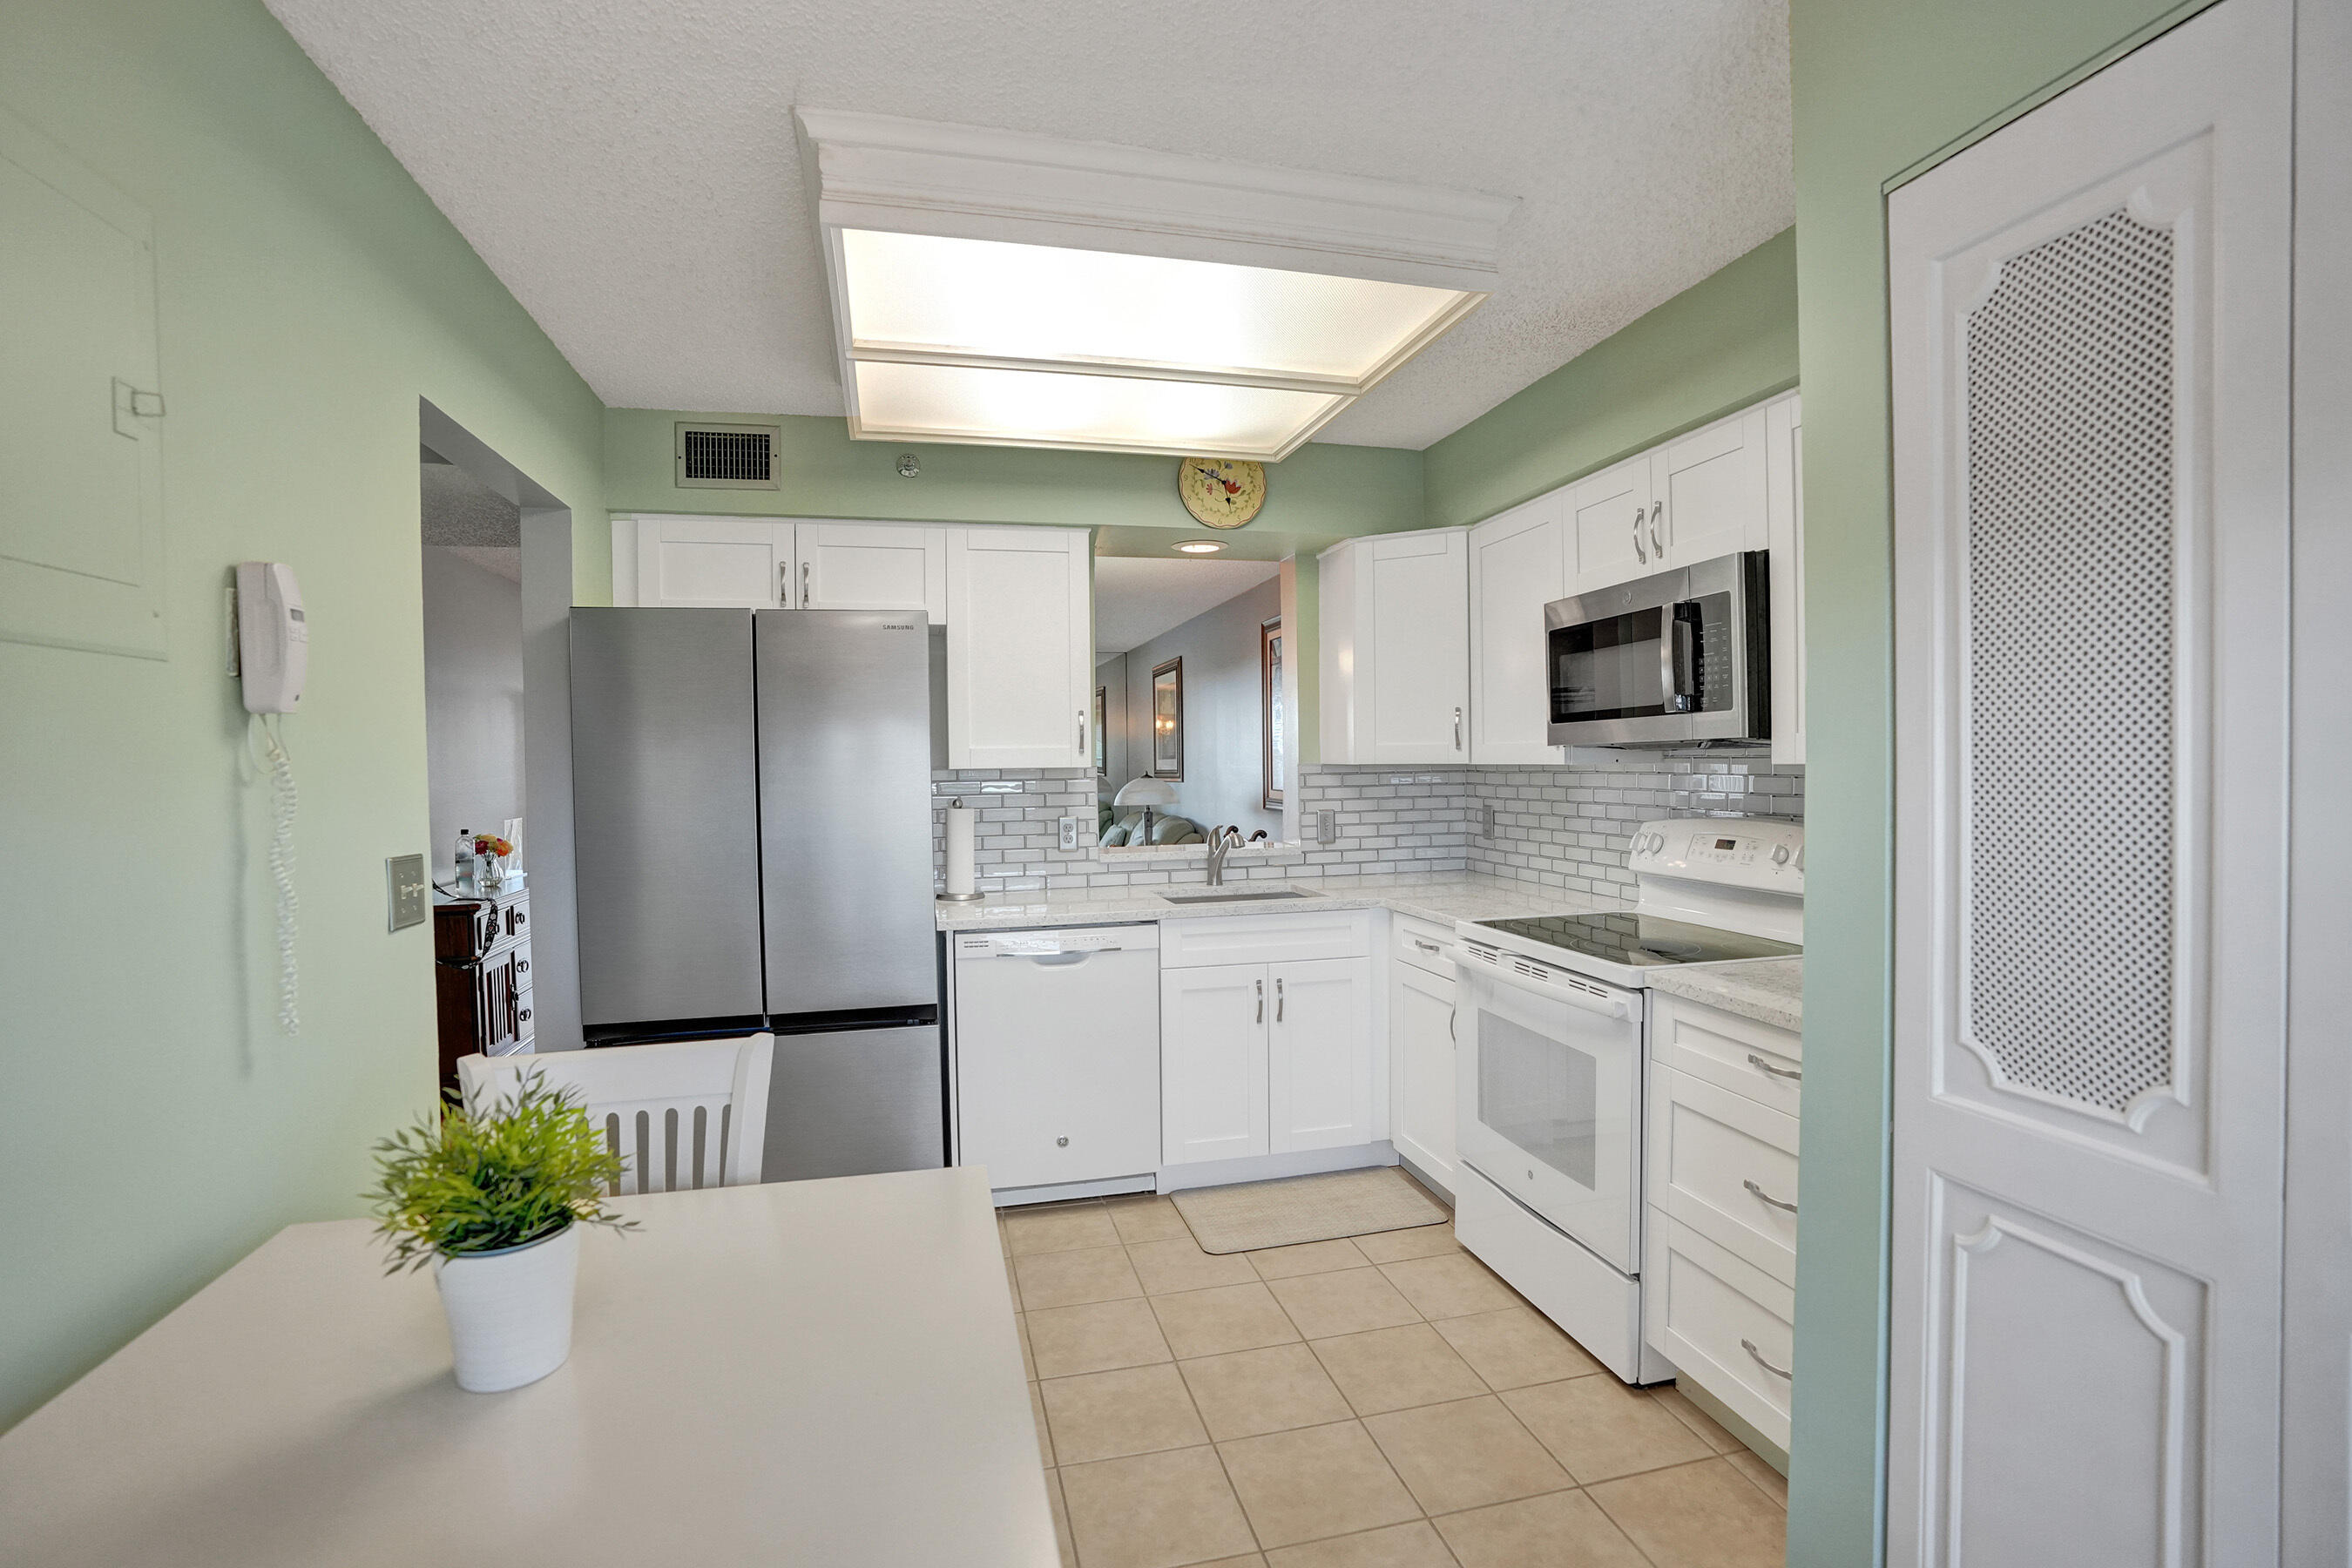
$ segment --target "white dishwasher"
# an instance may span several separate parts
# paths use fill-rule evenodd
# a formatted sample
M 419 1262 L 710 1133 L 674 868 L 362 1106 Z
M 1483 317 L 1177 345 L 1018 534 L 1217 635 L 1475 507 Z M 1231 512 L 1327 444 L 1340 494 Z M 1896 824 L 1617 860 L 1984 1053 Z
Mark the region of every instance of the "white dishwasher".
M 955 1026 L 961 1164 L 985 1166 L 998 1198 L 1082 1184 L 1150 1185 L 1160 1163 L 1159 929 L 1154 923 L 1068 929 L 960 933 L 955 937 Z

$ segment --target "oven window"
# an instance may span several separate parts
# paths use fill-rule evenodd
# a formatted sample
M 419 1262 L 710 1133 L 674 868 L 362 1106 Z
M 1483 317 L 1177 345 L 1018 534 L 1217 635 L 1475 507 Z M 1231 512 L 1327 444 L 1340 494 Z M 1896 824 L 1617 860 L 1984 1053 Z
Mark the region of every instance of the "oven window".
M 1549 1038 L 1482 1007 L 1477 1023 L 1477 1120 L 1517 1148 L 1589 1190 L 1596 1190 L 1598 1062 L 1592 1056 L 1563 1041 Z
M 1661 627 L 1667 623 L 1665 611 L 1653 607 L 1548 632 L 1552 720 L 1554 723 L 1661 716 L 1668 711 L 1662 696 Z

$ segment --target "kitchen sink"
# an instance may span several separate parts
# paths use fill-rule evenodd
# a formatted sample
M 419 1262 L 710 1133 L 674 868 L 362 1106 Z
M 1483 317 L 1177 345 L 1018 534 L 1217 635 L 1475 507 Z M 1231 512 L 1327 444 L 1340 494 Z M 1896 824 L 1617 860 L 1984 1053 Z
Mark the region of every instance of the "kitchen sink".
M 1165 901 L 1181 904 L 1212 903 L 1227 903 L 1291 900 L 1314 897 L 1318 895 L 1293 889 L 1216 891 L 1158 895 Z

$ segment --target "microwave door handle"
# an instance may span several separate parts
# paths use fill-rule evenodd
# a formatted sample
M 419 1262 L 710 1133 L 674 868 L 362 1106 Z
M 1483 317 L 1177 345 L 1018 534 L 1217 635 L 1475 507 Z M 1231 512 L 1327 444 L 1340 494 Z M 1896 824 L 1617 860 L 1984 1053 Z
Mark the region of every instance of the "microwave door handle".
M 1664 706 L 1668 712 L 1690 712 L 1697 694 L 1696 684 L 1696 624 L 1681 613 L 1685 607 L 1695 609 L 1696 605 L 1679 604 L 1666 607 L 1664 634 L 1661 639 L 1661 672 Z

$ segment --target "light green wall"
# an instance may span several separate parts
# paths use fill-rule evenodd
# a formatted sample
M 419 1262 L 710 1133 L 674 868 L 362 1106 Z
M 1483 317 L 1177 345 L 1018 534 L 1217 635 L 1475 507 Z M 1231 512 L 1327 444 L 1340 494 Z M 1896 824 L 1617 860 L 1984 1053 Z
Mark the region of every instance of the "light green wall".
M 1877 1563 L 1882 1546 L 1890 1039 L 1891 491 L 1884 192 L 1894 181 L 2077 78 L 2087 65 L 2201 7 L 2128 0 L 1792 0 L 1801 362 L 1805 405 L 1809 725 L 1804 1237 L 1798 1262 L 1795 1417 L 1787 1561 L 1823 1568 Z
M 688 414 L 663 410 L 612 409 L 605 414 L 607 503 L 614 512 L 658 512 L 1129 527 L 1201 532 L 1176 498 L 1174 458 L 850 439 L 841 417 Z M 1268 498 L 1260 516 L 1234 537 L 1237 544 L 1274 535 L 1333 539 L 1422 526 L 1422 454 L 1402 449 L 1309 444 L 1281 463 L 1268 465 Z M 772 422 L 782 425 L 778 490 L 682 489 L 674 484 L 674 424 L 691 418 Z M 921 473 L 908 479 L 895 472 L 898 456 L 909 450 L 919 456 Z
M 1785 231 L 1643 316 L 1425 450 L 1424 481 L 1428 526 L 1476 522 L 1647 447 L 1795 384 L 1798 378 L 1796 243 L 1793 232 Z
M 432 1101 L 436 1062 L 429 929 L 385 933 L 383 858 L 428 848 L 421 645 L 417 400 L 426 397 L 602 526 L 601 414 L 597 400 L 257 0 L 12 0 L 0 10 L 0 99 L 153 214 L 161 354 L 169 658 L 160 662 L 0 642 L 0 1420 L 11 1424 L 288 1222 L 359 1213 L 371 1142 Z M 313 627 L 308 693 L 285 727 L 298 775 L 302 1035 L 289 1040 L 274 1029 L 265 793 L 244 778 L 245 718 L 223 666 L 223 588 L 232 562 L 282 559 L 297 569 Z

